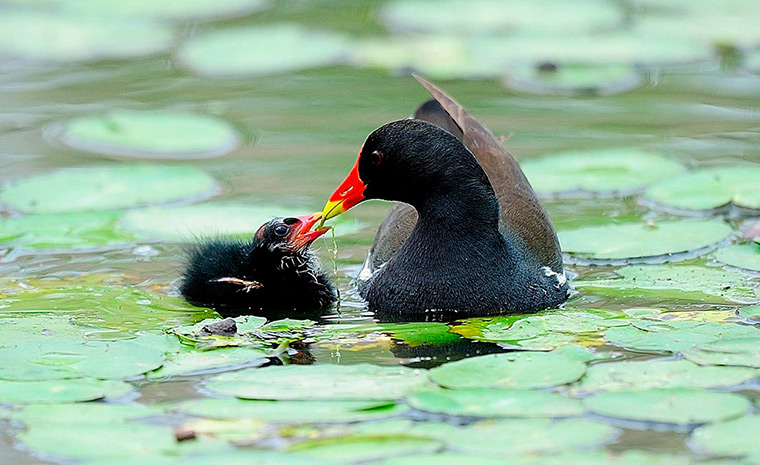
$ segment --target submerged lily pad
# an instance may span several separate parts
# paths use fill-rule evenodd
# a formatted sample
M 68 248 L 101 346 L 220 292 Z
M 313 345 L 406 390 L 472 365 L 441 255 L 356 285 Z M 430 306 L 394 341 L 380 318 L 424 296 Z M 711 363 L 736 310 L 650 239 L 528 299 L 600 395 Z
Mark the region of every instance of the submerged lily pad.
M 16 181 L 0 191 L 0 202 L 26 213 L 51 213 L 96 211 L 135 207 L 153 204 L 172 202 L 209 196 L 216 188 L 216 183 L 213 178 L 201 171 L 191 167 L 146 165 L 134 165 L 130 166 L 69 168 Z
M 234 399 L 200 399 L 186 401 L 170 407 L 170 410 L 200 417 L 225 420 L 245 418 L 251 418 L 273 423 L 303 424 L 310 423 L 342 423 L 377 419 L 399 415 L 404 413 L 409 407 L 384 401 L 265 401 Z
M 428 384 L 426 372 L 402 367 L 384 367 L 365 364 L 343 366 L 339 365 L 324 364 L 318 365 L 300 366 L 296 365 L 267 367 L 259 369 L 250 369 L 219 375 L 212 378 L 206 386 L 209 390 L 222 394 L 248 399 L 297 400 L 393 400 L 403 397 L 409 392 Z
M 122 110 L 112 112 L 106 115 L 86 116 L 74 119 L 49 132 L 64 144 L 76 149 L 92 152 L 133 157 L 160 158 L 198 158 L 218 156 L 234 150 L 240 142 L 240 138 L 233 128 L 221 120 L 210 116 L 167 112 L 143 112 Z
M 430 378 L 441 386 L 452 389 L 492 388 L 509 389 L 522 389 L 543 388 L 565 384 L 578 380 L 585 372 L 585 363 L 558 354 L 537 352 L 523 352 L 480 356 L 445 364 L 430 371 Z
M 337 64 L 347 54 L 347 40 L 338 34 L 306 29 L 296 25 L 286 24 L 276 24 L 253 27 L 220 30 L 199 35 L 185 42 L 180 48 L 176 57 L 178 62 L 183 66 L 198 74 L 215 77 L 250 75 L 260 76 L 278 74 L 328 66 Z
M 478 389 L 466 390 L 446 390 L 440 389 L 421 392 L 413 394 L 407 401 L 415 409 L 442 414 L 477 417 L 511 417 L 534 418 L 550 418 L 576 416 L 583 414 L 583 409 L 580 401 L 557 394 L 539 391 Z
M 760 415 L 751 415 L 722 423 L 700 427 L 693 432 L 691 439 L 692 448 L 712 456 L 731 456 L 760 455 L 760 444 L 757 440 L 757 432 L 760 428 Z
M 151 22 L 118 19 L 111 17 L 85 17 L 56 13 L 4 11 L 0 19 L 0 54 L 31 60 L 63 62 L 94 61 L 108 59 L 126 59 L 156 54 L 166 50 L 172 45 L 173 37 L 171 30 Z
M 541 194 L 547 194 L 579 192 L 604 194 L 629 193 L 643 188 L 652 183 L 673 177 L 683 171 L 683 166 L 675 160 L 658 154 L 633 148 L 617 148 L 604 150 L 563 152 L 534 159 L 529 159 L 522 162 L 521 167 L 535 190 Z
M 760 185 L 757 181 L 760 177 L 760 166 L 749 165 L 745 166 L 735 166 L 698 170 L 651 186 L 646 193 L 646 197 L 653 202 L 677 209 L 688 210 L 710 210 L 731 204 L 741 207 L 752 209 L 760 209 Z
M 629 420 L 668 423 L 684 425 L 719 422 L 740 416 L 750 408 L 750 401 L 738 394 L 713 392 L 691 389 L 654 389 L 652 390 L 625 392 L 610 392 L 598 394 L 585 400 L 584 405 L 592 412 L 604 416 Z
M 713 256 L 719 261 L 735 267 L 756 271 L 760 271 L 760 243 L 754 243 L 732 245 L 718 250 L 714 252 Z
M 25 404 L 47 403 L 52 404 L 71 402 L 82 402 L 100 399 L 107 397 L 112 398 L 118 398 L 130 393 L 133 389 L 129 384 L 119 381 L 109 381 L 85 379 L 65 380 L 35 381 L 24 382 L 20 381 L 6 381 L 0 380 L 0 403 Z
M 626 361 L 599 363 L 590 366 L 578 389 L 583 392 L 600 390 L 619 391 L 645 390 L 660 388 L 713 388 L 734 386 L 756 378 L 757 372 L 751 369 L 742 367 L 703 367 L 686 360 L 663 360 L 651 359 L 644 361 Z
M 0 218 L 0 242 L 16 248 L 45 249 L 59 250 L 64 249 L 78 249 L 100 247 L 107 247 L 134 243 L 137 238 L 133 234 L 119 230 L 116 225 L 119 214 L 112 212 L 95 212 L 91 213 L 75 213 L 34 215 L 6 218 Z
M 552 64 L 548 66 L 525 66 L 509 71 L 508 77 L 505 81 L 507 87 L 518 91 L 537 94 L 570 95 L 611 95 L 626 92 L 642 86 L 646 81 L 642 75 L 633 66 L 601 66 L 567 65 L 556 66 Z
M 331 438 L 319 439 L 298 443 L 290 447 L 289 450 L 298 454 L 338 463 L 350 463 L 363 462 L 397 456 L 432 452 L 441 449 L 441 443 L 432 439 L 420 437 L 396 435 L 389 435 L 381 436 L 346 436 L 338 438 Z
M 626 298 L 652 296 L 673 301 L 690 301 L 723 303 L 727 302 L 752 303 L 760 301 L 760 290 L 756 284 L 750 281 L 748 275 L 736 271 L 717 268 L 688 265 L 675 265 L 667 264 L 652 266 L 629 266 L 621 268 L 616 271 L 620 278 L 575 281 L 574 285 L 585 292 L 599 293 Z
M 643 321 L 635 322 L 629 326 L 612 328 L 605 333 L 605 339 L 611 343 L 629 350 L 662 353 L 669 353 L 678 352 L 690 349 L 697 345 L 709 343 L 727 339 L 744 338 L 752 338 L 760 345 L 760 329 L 753 326 L 730 323 L 724 323 L 684 321 Z
M 212 237 L 220 235 L 233 235 L 242 238 L 249 238 L 258 230 L 260 226 L 275 217 L 282 217 L 302 215 L 306 212 L 275 206 L 257 206 L 229 203 L 204 204 L 176 207 L 155 207 L 127 212 L 121 217 L 120 225 L 127 230 L 146 238 L 157 238 L 176 241 L 189 241 L 202 237 Z M 333 225 L 336 236 L 352 234 L 360 230 L 361 225 L 351 218 L 342 219 L 337 217 Z
M 641 223 L 629 223 L 582 227 L 578 229 L 559 231 L 559 237 L 564 251 L 580 258 L 614 260 L 653 257 L 693 251 L 709 247 L 725 239 L 732 231 L 731 227 L 719 220 L 682 220 L 680 221 L 662 221 L 652 225 Z

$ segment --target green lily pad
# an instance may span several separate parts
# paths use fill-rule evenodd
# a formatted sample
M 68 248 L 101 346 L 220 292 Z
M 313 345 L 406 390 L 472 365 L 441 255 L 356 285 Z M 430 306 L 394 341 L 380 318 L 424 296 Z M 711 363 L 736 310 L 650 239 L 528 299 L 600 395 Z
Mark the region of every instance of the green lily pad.
M 715 259 L 719 261 L 735 267 L 756 271 L 760 271 L 760 244 L 753 242 L 754 243 L 732 245 L 715 251 L 713 255 Z
M 757 440 L 756 432 L 760 429 L 760 415 L 752 415 L 717 424 L 703 426 L 693 431 L 691 439 L 691 446 L 701 452 L 713 456 L 731 456 L 760 455 L 760 444 Z
M 23 409 L 13 414 L 12 418 L 31 427 L 42 426 L 48 426 L 56 424 L 63 428 L 73 424 L 82 424 L 86 425 L 122 423 L 129 420 L 159 416 L 164 412 L 161 408 L 136 404 L 113 404 L 97 402 L 84 402 L 71 404 L 29 405 Z
M 291 453 L 287 453 L 270 450 L 240 449 L 233 449 L 228 448 L 212 451 L 199 451 L 193 450 L 194 455 L 166 456 L 153 455 L 119 459 L 109 458 L 108 465 L 212 465 L 220 463 L 228 465 L 333 465 L 329 462 L 318 461 L 313 458 Z M 201 453 L 195 456 L 195 452 Z
M 738 366 L 744 366 L 756 368 L 760 368 L 760 341 L 755 337 L 749 338 L 725 339 L 713 342 L 702 344 L 690 350 L 683 352 L 685 358 L 701 365 Z
M 626 266 L 615 271 L 621 278 L 575 281 L 573 285 L 583 291 L 627 298 L 652 295 L 670 301 L 692 301 L 710 303 L 724 303 L 728 302 L 753 303 L 760 301 L 760 290 L 757 285 L 749 280 L 746 274 L 736 271 L 717 268 L 688 265 L 675 265 L 667 264 L 654 266 Z
M 428 385 L 426 372 L 402 367 L 384 367 L 365 364 L 343 366 L 325 364 L 305 366 L 292 365 L 288 366 L 277 366 L 226 373 L 212 378 L 206 386 L 209 390 L 225 395 L 229 395 L 247 399 L 295 400 L 394 400 L 402 397 L 412 390 Z
M 162 53 L 170 47 L 173 41 L 173 35 L 170 29 L 151 22 L 131 20 L 127 21 L 112 17 L 98 18 L 38 12 L 18 12 L 4 11 L 0 21 L 0 54 L 29 60 L 63 62 L 84 62 L 111 59 L 121 60 Z
M 442 445 L 437 440 L 419 437 L 395 435 L 385 436 L 348 436 L 337 438 L 319 439 L 298 443 L 290 447 L 289 451 L 323 460 L 328 460 L 334 463 L 350 463 L 363 462 L 390 457 L 433 452 L 439 450 Z
M 569 383 L 578 380 L 585 372 L 585 364 L 576 360 L 558 354 L 535 352 L 521 352 L 489 355 L 470 358 L 445 364 L 430 371 L 430 378 L 441 386 L 452 389 L 492 388 L 509 389 L 528 389 L 550 387 Z
M 225 347 L 248 346 L 267 347 L 305 338 L 305 329 L 312 327 L 315 323 L 314 321 L 289 319 L 277 320 L 266 324 L 266 318 L 254 316 L 241 316 L 234 318 L 236 331 L 232 334 L 212 334 L 207 331 L 206 327 L 216 324 L 220 324 L 223 320 L 219 319 L 207 319 L 190 326 L 183 326 L 171 329 L 171 333 L 175 334 L 183 343 L 188 344 L 200 349 L 209 349 Z
M 216 190 L 216 181 L 205 173 L 192 167 L 175 167 L 151 165 L 131 165 L 133 166 L 69 168 L 16 181 L 0 191 L 0 202 L 26 213 L 52 213 L 96 211 L 136 207 L 153 204 L 172 202 L 207 196 Z
M 240 138 L 233 128 L 223 121 L 210 116 L 167 112 L 143 112 L 122 110 L 103 115 L 76 118 L 49 132 L 64 144 L 75 149 L 91 152 L 132 157 L 163 158 L 202 158 L 223 155 L 235 149 L 240 142 Z
M 612 391 L 621 391 L 644 390 L 662 388 L 708 388 L 729 387 L 744 383 L 757 377 L 757 371 L 742 367 L 705 367 L 686 360 L 659 360 L 653 359 L 644 361 L 627 361 L 598 363 L 590 366 L 579 387 L 582 392 L 603 390 Z
M 99 0 L 79 0 L 72 2 L 63 0 L 47 2 L 72 13 L 83 14 L 94 16 L 114 16 L 122 18 L 141 18 L 164 21 L 206 21 L 248 14 L 262 9 L 268 5 L 268 0 L 225 0 L 221 2 L 214 0 L 194 0 L 190 2 L 173 0 L 157 2 L 146 0 L 133 0 L 129 2 L 105 3 Z
M 670 207 L 683 210 L 707 210 L 719 208 L 730 204 L 749 209 L 760 209 L 760 184 L 756 182 L 760 175 L 760 167 L 753 165 L 747 165 L 698 170 L 651 186 L 646 193 L 646 197 L 652 201 Z
M 180 241 L 192 241 L 199 237 L 212 237 L 224 234 L 238 236 L 242 238 L 249 238 L 258 230 L 260 226 L 275 217 L 295 216 L 305 214 L 303 210 L 295 211 L 291 209 L 274 206 L 254 206 L 229 203 L 205 204 L 176 207 L 155 207 L 127 212 L 121 217 L 120 225 L 125 229 L 146 238 Z M 350 217 L 342 221 L 338 217 L 333 225 L 336 236 L 355 234 L 362 226 Z
M 677 424 L 684 425 L 719 422 L 740 416 L 748 410 L 751 404 L 746 398 L 737 394 L 712 392 L 690 389 L 654 389 L 645 391 L 617 392 L 609 392 L 598 394 L 585 400 L 584 405 L 592 412 L 604 416 L 629 420 Z
M 690 349 L 697 345 L 709 343 L 727 339 L 742 338 L 752 338 L 760 345 L 760 329 L 753 326 L 730 323 L 721 323 L 709 322 L 703 323 L 692 321 L 649 321 L 643 320 L 635 322 L 629 326 L 612 328 L 607 331 L 604 336 L 607 341 L 614 345 L 626 348 L 628 350 L 659 353 L 671 353 L 683 351 Z
M 580 401 L 556 394 L 538 391 L 477 389 L 470 390 L 433 390 L 416 393 L 410 396 L 408 400 L 409 405 L 416 409 L 434 413 L 441 413 L 451 415 L 479 417 L 507 417 L 540 418 L 568 417 L 581 415 L 583 411 Z
M 760 320 L 760 305 L 751 306 L 743 307 L 737 310 L 737 315 L 740 317 L 745 318 L 749 320 L 754 321 Z
M 138 239 L 133 234 L 119 230 L 116 225 L 119 214 L 112 212 L 95 212 L 87 213 L 44 214 L 6 218 L 0 218 L 0 243 L 5 243 L 15 248 L 46 249 L 58 250 L 69 249 L 99 248 L 134 243 Z
M 272 423 L 302 424 L 311 423 L 342 423 L 377 419 L 401 415 L 409 408 L 385 401 L 261 401 L 234 399 L 199 399 L 186 401 L 168 408 L 173 411 L 206 418 L 227 420 L 244 418 L 261 420 Z
M 751 48 L 760 44 L 760 34 L 754 26 L 753 16 L 760 13 L 758 9 L 748 13 L 739 8 L 730 9 L 720 8 L 709 14 L 665 15 L 647 15 L 641 18 L 635 23 L 634 30 L 643 35 L 671 36 L 673 40 L 689 40 L 703 44 L 707 47 L 720 45 L 724 46 L 729 45 L 741 48 Z
M 619 312 L 600 310 L 583 310 L 565 309 L 560 311 L 553 310 L 542 315 L 518 318 L 513 316 L 504 316 L 484 318 L 476 318 L 465 320 L 452 327 L 451 331 L 471 339 L 488 342 L 500 343 L 511 348 L 517 348 L 525 350 L 551 350 L 576 341 L 583 335 L 593 335 L 613 326 L 627 325 L 629 321 L 624 314 Z
M 198 74 L 215 77 L 253 75 L 257 76 L 278 74 L 334 65 L 340 62 L 347 53 L 347 40 L 338 34 L 306 29 L 296 25 L 286 24 L 276 24 L 253 27 L 220 30 L 199 35 L 185 42 L 177 52 L 176 59 L 184 67 Z
M 731 227 L 719 220 L 683 220 L 679 221 L 663 221 L 652 225 L 641 223 L 625 223 L 583 227 L 572 230 L 558 231 L 563 251 L 577 257 L 591 259 L 629 259 L 651 257 L 694 251 L 712 246 L 726 238 L 732 231 Z
M 468 455 L 448 453 L 439 453 L 435 454 L 417 454 L 409 456 L 391 458 L 377 462 L 372 462 L 376 465 L 458 465 L 467 464 L 490 465 L 503 465 L 504 461 L 496 458 L 479 455 Z
M 45 403 L 52 404 L 70 402 L 82 402 L 101 399 L 106 397 L 111 398 L 118 398 L 130 393 L 133 389 L 129 384 L 119 381 L 109 381 L 85 379 L 33 381 L 25 382 L 0 380 L 0 403 L 22 404 Z
M 521 162 L 521 167 L 535 190 L 540 194 L 575 193 L 612 194 L 633 192 L 644 188 L 651 183 L 670 178 L 682 172 L 684 167 L 677 161 L 659 154 L 632 148 L 616 148 L 603 150 L 563 152 Z
M 249 347 L 233 347 L 224 349 L 206 350 L 192 350 L 168 355 L 163 365 L 157 370 L 147 373 L 147 379 L 162 379 L 180 376 L 191 376 L 219 371 L 226 368 L 233 368 L 243 366 L 250 367 L 263 365 L 269 361 L 267 351 Z
M 633 66 L 591 66 L 581 65 L 543 66 L 525 66 L 509 71 L 505 84 L 511 89 L 522 92 L 537 94 L 566 95 L 570 96 L 579 95 L 612 95 L 630 91 L 644 85 L 646 81 L 642 75 Z
M 609 29 L 623 22 L 622 11 L 612 4 L 597 0 L 583 0 L 571 6 L 560 0 L 551 0 L 539 3 L 528 0 L 516 0 L 507 5 L 497 0 L 479 0 L 463 3 L 452 0 L 437 1 L 425 0 L 396 0 L 386 5 L 382 12 L 382 18 L 391 28 L 410 31 L 461 33 L 501 32 L 507 30 L 574 33 Z
M 12 317 L 0 314 L 0 325 L 4 330 L 0 333 L 0 347 L 6 347 L 21 341 L 27 341 L 76 340 L 84 343 L 87 331 L 93 329 L 76 325 L 70 317 L 51 315 L 24 315 L 20 317 Z M 5 298 L 8 294 L 0 293 Z

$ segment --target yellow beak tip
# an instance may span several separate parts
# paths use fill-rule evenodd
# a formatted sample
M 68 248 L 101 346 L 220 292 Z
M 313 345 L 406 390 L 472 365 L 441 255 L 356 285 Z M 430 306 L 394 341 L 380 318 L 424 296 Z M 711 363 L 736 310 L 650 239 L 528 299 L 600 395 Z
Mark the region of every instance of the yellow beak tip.
M 322 224 L 326 221 L 339 215 L 345 212 L 342 201 L 328 201 L 323 209 L 321 223 Z

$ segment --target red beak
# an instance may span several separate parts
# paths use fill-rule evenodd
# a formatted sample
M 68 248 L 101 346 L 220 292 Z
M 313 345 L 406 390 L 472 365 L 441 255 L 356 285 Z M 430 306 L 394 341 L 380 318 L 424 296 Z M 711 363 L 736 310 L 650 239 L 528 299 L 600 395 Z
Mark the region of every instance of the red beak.
M 310 231 L 315 224 L 320 221 L 323 213 L 317 212 L 309 215 L 294 217 L 301 221 L 300 227 L 294 231 L 290 244 L 294 247 L 292 248 L 296 250 L 309 246 L 312 242 L 325 233 L 331 228 L 329 227 L 322 227 L 318 228 L 314 231 Z
M 359 177 L 358 168 L 358 160 L 344 181 L 334 192 L 326 204 L 322 213 L 323 218 L 323 222 L 327 220 L 343 213 L 362 201 L 365 200 L 364 193 L 366 187 Z

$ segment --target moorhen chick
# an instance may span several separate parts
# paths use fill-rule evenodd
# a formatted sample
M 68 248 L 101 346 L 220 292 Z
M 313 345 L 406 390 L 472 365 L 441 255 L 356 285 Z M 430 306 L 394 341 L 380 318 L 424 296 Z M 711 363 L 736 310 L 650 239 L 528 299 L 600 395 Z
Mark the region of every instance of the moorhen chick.
M 397 201 L 381 225 L 359 278 L 359 292 L 382 318 L 417 319 L 434 315 L 471 316 L 534 311 L 556 307 L 568 299 L 569 288 L 564 272 L 560 247 L 553 225 L 515 159 L 493 135 L 455 101 L 434 85 L 416 77 L 435 99 L 420 107 L 413 118 L 388 123 L 371 133 L 363 144 L 354 168 L 330 198 L 323 212 L 323 221 L 339 215 L 367 198 Z
M 336 290 L 309 249 L 311 243 L 330 228 L 318 228 L 314 231 L 309 231 L 321 218 L 321 214 L 317 213 L 310 216 L 275 218 L 261 226 L 249 242 L 230 239 L 214 239 L 198 243 L 191 247 L 180 287 L 181 294 L 191 304 L 212 308 L 225 317 L 253 314 L 275 318 L 289 317 L 298 318 L 318 315 L 336 301 Z

